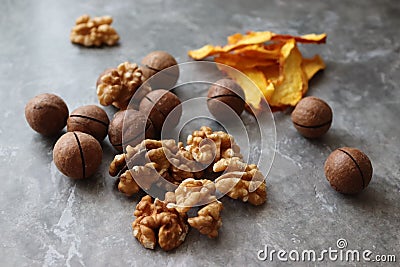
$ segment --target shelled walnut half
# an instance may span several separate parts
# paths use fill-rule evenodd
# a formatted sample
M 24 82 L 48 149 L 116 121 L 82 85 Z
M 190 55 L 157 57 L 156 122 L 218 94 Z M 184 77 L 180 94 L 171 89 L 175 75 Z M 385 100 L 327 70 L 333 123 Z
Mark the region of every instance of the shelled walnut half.
M 70 35 L 70 39 L 72 43 L 74 43 L 89 47 L 94 46 L 100 46 L 105 44 L 109 46 L 115 45 L 119 41 L 119 36 L 115 29 L 111 25 L 113 21 L 112 17 L 108 16 L 96 17 L 90 18 L 90 15 L 82 15 L 76 20 L 75 25 L 71 31 Z
M 265 178 L 255 164 L 248 165 L 244 163 L 238 158 L 233 158 L 229 159 L 222 159 L 214 165 L 214 171 L 227 171 L 216 179 L 215 182 L 217 190 L 225 194 L 234 199 L 239 199 L 244 202 L 248 202 L 254 205 L 260 205 L 265 203 L 267 196 Z
M 220 214 L 223 208 L 222 202 L 215 201 L 210 203 L 198 211 L 197 216 L 188 219 L 189 225 L 195 228 L 202 234 L 206 235 L 210 238 L 216 238 L 218 235 L 218 231 L 222 225 L 222 220 Z
M 175 192 L 167 192 L 164 200 L 168 203 L 169 207 L 174 207 L 180 212 L 186 212 L 192 208 L 192 207 L 206 205 L 217 200 L 216 195 L 216 190 L 214 182 L 204 179 L 200 180 L 196 180 L 192 178 L 187 178 L 176 188 Z
M 144 88 L 141 92 L 135 95 L 137 89 L 142 85 L 143 79 L 142 71 L 136 63 L 125 62 L 120 64 L 117 68 L 108 69 L 101 74 L 100 75 L 96 83 L 98 99 L 101 105 L 105 106 L 112 105 L 120 109 L 126 109 L 134 95 L 136 96 L 133 102 L 137 102 L 151 89 L 146 90 Z
M 191 136 L 190 134 L 187 139 L 187 147 L 188 151 L 192 154 L 195 160 L 204 164 L 209 164 L 217 161 L 222 158 L 226 158 L 237 157 L 242 158 L 239 146 L 235 142 L 233 137 L 227 133 L 220 131 L 213 132 L 211 128 L 203 126 L 198 130 L 193 132 Z
M 157 199 L 155 199 L 153 204 L 151 197 L 147 194 L 137 205 L 134 214 L 136 218 L 132 224 L 133 234 L 144 247 L 150 249 L 154 249 L 157 243 L 158 243 L 163 250 L 168 251 L 180 246 L 184 241 L 189 228 L 186 222 L 186 217 L 178 212 L 173 208 L 168 208 L 165 203 Z

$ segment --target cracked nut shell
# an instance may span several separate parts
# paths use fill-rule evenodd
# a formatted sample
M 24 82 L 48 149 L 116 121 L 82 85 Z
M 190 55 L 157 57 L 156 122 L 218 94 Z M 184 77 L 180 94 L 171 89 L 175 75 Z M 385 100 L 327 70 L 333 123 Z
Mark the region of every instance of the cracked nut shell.
M 55 144 L 53 152 L 53 160 L 58 169 L 65 175 L 74 179 L 81 179 L 89 177 L 93 175 L 101 164 L 102 158 L 102 149 L 99 142 L 95 138 L 88 134 L 75 131 L 77 132 L 69 132 L 60 137 L 60 139 Z
M 344 147 L 334 150 L 328 157 L 325 163 L 324 169 L 326 178 L 334 189 L 339 192 L 345 194 L 355 194 L 367 187 L 372 177 L 373 170 L 371 162 L 367 155 L 355 148 Z
M 167 88 L 168 89 L 172 88 L 176 83 L 179 77 L 179 68 L 177 62 L 173 56 L 168 53 L 164 51 L 153 51 L 144 57 L 141 62 L 141 68 L 145 80 L 160 72 L 160 74 L 150 81 L 150 84 L 153 89 Z M 168 70 L 164 70 L 168 68 Z M 170 67 L 175 66 L 172 68 Z
M 25 116 L 28 123 L 32 129 L 41 134 L 47 136 L 53 136 L 60 132 L 65 126 L 67 122 L 69 112 L 66 104 L 59 96 L 52 94 L 46 93 L 38 95 L 33 98 L 26 104 L 25 109 Z
M 316 97 L 310 96 L 311 97 L 306 97 L 299 101 L 291 115 L 292 123 L 293 121 L 294 126 L 300 134 L 307 138 L 317 138 L 325 134 L 329 129 L 331 125 L 333 116 L 332 111 L 330 107 L 326 102 L 321 99 Z
M 145 96 L 140 103 L 139 110 L 149 118 L 154 126 L 157 134 L 160 134 L 163 127 L 173 128 L 178 124 L 182 113 L 181 101 L 177 96 L 169 91 L 162 89 L 152 91 Z M 166 120 L 168 116 L 168 120 L 165 126 L 163 125 Z
M 135 146 L 145 139 L 151 139 L 155 137 L 155 131 L 152 123 L 142 112 L 130 109 L 119 111 L 115 114 L 109 126 L 108 133 L 109 140 L 116 150 L 122 152 L 124 147 L 128 145 Z
M 219 80 L 209 88 L 207 98 L 207 105 L 210 112 L 214 117 L 220 120 L 225 120 L 231 117 L 232 109 L 239 117 L 244 109 L 245 104 L 244 97 L 244 92 L 242 88 L 233 80 L 224 78 L 224 79 Z
M 97 139 L 100 143 L 107 135 L 109 122 L 109 119 L 105 111 L 99 107 L 95 105 L 88 105 L 77 108 L 73 111 L 70 115 L 67 122 L 67 131 L 69 132 L 78 131 L 86 133 L 91 135 Z

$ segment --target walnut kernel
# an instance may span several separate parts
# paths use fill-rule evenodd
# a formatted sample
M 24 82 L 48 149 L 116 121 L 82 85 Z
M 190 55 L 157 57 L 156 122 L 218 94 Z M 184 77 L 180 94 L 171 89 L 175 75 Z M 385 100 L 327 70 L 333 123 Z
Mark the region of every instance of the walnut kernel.
M 143 78 L 141 70 L 136 63 L 124 62 L 119 65 L 116 69 L 111 69 L 103 73 L 99 78 L 97 84 L 97 94 L 100 104 L 104 106 L 112 105 L 118 108 L 123 109 L 127 108 L 128 104 L 138 88 L 142 84 Z
M 70 35 L 70 39 L 72 43 L 74 43 L 89 47 L 92 46 L 100 46 L 104 44 L 111 46 L 116 44 L 119 40 L 119 36 L 115 29 L 110 24 L 114 21 L 110 16 L 94 17 L 92 19 L 87 15 L 83 15 L 76 20 L 75 25 L 71 31 Z
M 175 198 L 175 203 L 168 205 L 174 207 L 180 212 L 186 212 L 193 207 L 202 205 L 206 205 L 217 200 L 215 194 L 216 189 L 215 184 L 211 181 L 205 179 L 201 180 L 196 180 L 192 178 L 188 178 L 181 183 L 176 189 L 174 194 Z M 166 199 L 169 203 L 173 199 L 170 192 L 166 192 Z
M 190 218 L 188 220 L 189 225 L 195 228 L 202 234 L 206 235 L 210 238 L 216 238 L 218 235 L 218 231 L 222 224 L 222 220 L 220 214 L 223 208 L 222 202 L 217 201 L 213 201 L 215 202 L 210 203 L 198 211 L 198 216 Z
M 167 208 L 165 203 L 157 199 L 155 199 L 153 204 L 151 197 L 147 195 L 137 204 L 134 214 L 136 218 L 132 224 L 133 234 L 145 248 L 154 249 L 157 242 L 163 250 L 168 251 L 173 249 L 182 244 L 188 231 L 188 226 L 184 215 L 180 214 L 173 208 Z

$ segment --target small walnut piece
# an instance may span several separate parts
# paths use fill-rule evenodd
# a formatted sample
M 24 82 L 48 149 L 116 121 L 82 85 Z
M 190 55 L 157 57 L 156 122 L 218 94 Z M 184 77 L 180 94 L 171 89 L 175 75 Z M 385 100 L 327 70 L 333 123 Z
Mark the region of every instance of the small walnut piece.
M 169 206 L 175 207 L 179 212 L 183 213 L 189 211 L 193 207 L 202 205 L 206 205 L 217 200 L 215 194 L 216 189 L 214 182 L 205 179 L 201 180 L 196 180 L 192 178 L 188 178 L 181 183 L 175 191 L 175 205 L 169 203 Z M 166 201 L 171 202 L 172 197 L 170 192 L 166 192 Z
M 128 196 L 131 196 L 140 191 L 140 187 L 139 186 L 133 178 L 131 174 L 131 171 L 127 170 L 120 176 L 120 178 L 118 186 L 118 190 Z
M 213 166 L 213 171 L 216 172 L 220 172 L 225 171 L 229 172 L 234 171 L 244 171 L 248 165 L 241 160 L 241 159 L 237 157 L 233 157 L 231 158 L 223 158 L 216 162 Z
M 194 159 L 199 162 L 204 164 L 208 164 L 214 161 L 215 162 L 223 158 L 237 157 L 242 158 L 239 146 L 235 142 L 232 136 L 227 133 L 220 131 L 213 132 L 211 128 L 204 126 L 197 131 L 194 131 L 187 139 L 188 151 L 192 154 Z
M 234 199 L 239 199 L 244 202 L 248 202 L 256 206 L 265 203 L 267 195 L 266 190 L 266 185 L 264 177 L 255 164 L 247 165 L 237 158 L 233 158 L 231 159 L 222 159 L 214 165 L 216 171 L 227 171 L 216 179 L 215 183 L 217 190 L 225 194 Z
M 218 235 L 218 231 L 222 224 L 222 220 L 220 214 L 223 208 L 222 203 L 218 201 L 214 201 L 198 211 L 198 217 L 193 217 L 188 219 L 188 223 L 193 227 L 197 229 L 200 233 L 206 235 L 210 238 L 216 238 Z
M 151 197 L 147 194 L 137 205 L 134 214 L 136 218 L 132 224 L 133 234 L 145 248 L 154 249 L 157 242 L 163 250 L 168 251 L 180 246 L 184 241 L 189 228 L 187 224 L 184 215 L 180 214 L 173 208 L 167 208 L 165 203 L 157 199 L 155 199 L 153 204 Z
M 118 173 L 122 171 L 122 170 L 126 165 L 126 163 L 125 158 L 126 158 L 124 153 L 122 154 L 116 155 L 111 163 L 109 167 L 109 173 L 111 176 L 115 176 L 119 174 Z
M 100 104 L 104 106 L 112 105 L 120 109 L 126 109 L 131 99 L 135 93 L 142 83 L 143 79 L 142 72 L 136 63 L 125 62 L 120 64 L 117 68 L 108 70 L 103 73 L 99 78 L 97 84 L 97 94 Z
M 104 44 L 111 46 L 115 45 L 119 41 L 119 36 L 115 29 L 111 26 L 113 19 L 109 16 L 96 17 L 92 18 L 88 15 L 83 15 L 76 20 L 75 25 L 71 31 L 70 35 L 70 39 L 72 43 L 80 44 L 87 47 L 96 46 L 100 46 Z

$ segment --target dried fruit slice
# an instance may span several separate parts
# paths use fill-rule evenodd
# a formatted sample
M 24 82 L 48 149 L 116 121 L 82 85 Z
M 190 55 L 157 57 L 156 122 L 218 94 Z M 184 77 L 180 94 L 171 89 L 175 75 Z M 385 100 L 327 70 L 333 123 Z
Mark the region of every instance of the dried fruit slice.
M 232 35 L 227 37 L 227 43 L 230 44 L 234 44 L 236 43 L 243 38 L 243 34 L 239 33 L 236 33 Z
M 240 36 L 236 34 L 232 36 L 228 37 L 228 43 L 231 43 L 226 46 L 225 46 L 228 51 L 240 46 L 247 45 L 259 44 L 264 43 L 271 40 L 271 38 L 275 34 L 269 31 L 257 32 L 249 31 L 246 35 L 242 35 Z
M 281 82 L 280 75 L 280 66 L 277 62 L 276 64 L 268 66 L 261 67 L 257 67 L 258 70 L 262 71 L 268 83 L 273 82 L 275 86 Z
M 300 43 L 317 44 L 326 43 L 326 39 L 327 37 L 326 33 L 322 33 L 324 34 L 310 34 L 299 36 L 286 35 L 278 34 L 273 34 L 271 40 L 277 40 L 284 41 L 292 39 L 295 39 L 295 41 Z
M 233 51 L 235 54 L 239 54 L 242 56 L 261 59 L 271 59 L 275 60 L 279 59 L 281 46 L 284 44 L 280 43 L 278 44 L 262 45 L 258 44 L 245 46 L 241 48 L 237 49 Z
M 303 62 L 302 66 L 308 80 L 309 80 L 319 71 L 325 69 L 325 64 L 321 57 L 319 55 L 315 55 L 312 59 L 303 58 Z
M 226 65 L 218 64 L 218 68 L 225 73 L 239 84 L 243 89 L 245 93 L 245 97 L 246 103 L 254 109 L 259 110 L 262 108 L 262 100 L 265 94 L 272 95 L 274 88 L 268 85 L 264 75 L 262 72 L 256 69 L 244 69 L 240 70 L 243 74 L 232 68 Z M 255 83 L 257 88 L 252 84 Z
M 297 47 L 295 39 L 291 39 L 286 42 L 281 51 L 282 55 L 280 62 L 281 69 L 280 76 L 283 77 L 282 82 L 275 87 L 274 93 L 269 101 L 270 105 L 278 107 L 288 105 L 295 106 L 301 99 L 303 95 L 307 90 L 308 85 L 306 76 L 302 68 L 302 56 L 300 52 Z
M 224 52 L 224 51 L 223 47 L 210 45 L 206 45 L 196 50 L 190 50 L 188 53 L 189 56 L 196 60 L 200 60 L 205 58 L 219 53 Z
M 259 58 L 247 57 L 237 54 L 231 54 L 225 53 L 227 54 L 221 54 L 218 56 L 214 57 L 215 62 L 231 66 L 232 67 L 239 69 L 252 68 L 259 66 L 270 66 L 276 64 L 276 61 L 266 58 Z
M 188 55 L 194 59 L 199 60 L 206 58 L 206 57 L 225 52 L 225 53 L 242 46 L 257 44 L 260 44 L 271 40 L 273 33 L 268 31 L 266 32 L 250 32 L 245 35 L 240 35 L 242 36 L 237 35 L 231 38 L 231 42 L 235 42 L 236 43 L 229 44 L 223 47 L 218 46 L 206 45 L 201 48 L 196 50 L 192 50 L 188 52 Z

